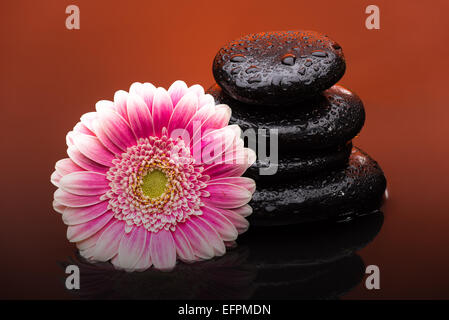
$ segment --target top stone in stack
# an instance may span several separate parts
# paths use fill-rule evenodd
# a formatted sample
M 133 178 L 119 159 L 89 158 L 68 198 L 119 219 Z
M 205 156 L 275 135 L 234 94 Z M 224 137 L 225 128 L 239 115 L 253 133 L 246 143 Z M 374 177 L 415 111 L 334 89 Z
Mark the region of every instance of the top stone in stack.
M 386 185 L 384 174 L 378 164 L 364 152 L 352 146 L 352 140 L 363 127 L 365 116 L 363 104 L 358 96 L 335 83 L 343 76 L 346 66 L 342 48 L 327 36 L 311 31 L 283 31 L 252 34 L 230 42 L 219 50 L 213 62 L 213 73 L 217 83 L 208 90 L 217 103 L 225 103 L 232 108 L 231 123 L 238 124 L 243 130 L 250 129 L 278 129 L 279 163 L 278 172 L 272 176 L 259 175 L 259 169 L 268 165 L 260 159 L 245 173 L 257 181 L 257 189 L 251 202 L 254 212 L 250 219 L 255 224 L 273 225 L 340 217 L 350 214 L 364 213 L 379 208 Z
M 346 68 L 344 56 L 340 45 L 326 36 L 312 31 L 288 31 L 284 32 L 272 32 L 252 34 L 230 42 L 219 50 L 213 62 L 213 71 L 214 77 L 219 86 L 232 98 L 238 101 L 255 105 L 287 105 L 295 102 L 302 98 L 312 96 L 329 88 L 340 80 L 344 73 Z

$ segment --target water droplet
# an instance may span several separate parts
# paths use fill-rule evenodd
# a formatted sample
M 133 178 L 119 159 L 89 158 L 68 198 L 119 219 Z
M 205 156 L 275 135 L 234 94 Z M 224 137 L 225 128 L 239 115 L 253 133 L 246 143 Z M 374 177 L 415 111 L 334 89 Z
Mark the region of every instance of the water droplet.
M 247 81 L 249 84 L 258 83 L 262 81 L 262 79 L 260 75 L 258 75 L 253 77 L 252 77 L 247 80 Z
M 317 51 L 313 51 L 312 54 L 311 52 L 312 56 L 324 58 L 325 57 L 327 57 L 327 53 L 323 51 L 319 50 L 315 50 Z
M 298 71 L 299 74 L 304 75 L 306 70 L 304 67 L 300 67 Z
M 232 62 L 242 62 L 246 61 L 246 59 L 244 55 L 240 54 L 236 54 L 232 56 L 230 60 Z
M 307 60 L 306 61 L 304 64 L 306 67 L 310 67 L 312 65 L 312 61 L 309 59 Z
M 234 75 L 239 73 L 241 69 L 240 67 L 236 67 L 235 69 L 234 67 L 231 71 L 231 74 Z
M 283 56 L 282 60 L 282 64 L 291 66 L 295 64 L 296 58 L 296 56 L 292 54 L 287 54 Z
M 248 74 L 254 73 L 259 71 L 259 68 L 256 66 L 250 66 L 245 72 Z

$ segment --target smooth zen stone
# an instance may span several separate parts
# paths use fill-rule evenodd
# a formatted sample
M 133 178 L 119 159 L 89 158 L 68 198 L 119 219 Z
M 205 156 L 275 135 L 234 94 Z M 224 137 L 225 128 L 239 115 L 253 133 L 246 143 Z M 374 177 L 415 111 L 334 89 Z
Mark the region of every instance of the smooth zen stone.
M 250 203 L 253 209 L 253 213 L 249 218 L 251 223 L 255 225 L 280 225 L 328 219 L 340 219 L 344 216 L 356 215 L 373 211 L 380 207 L 386 186 L 386 180 L 382 170 L 376 162 L 361 150 L 354 148 L 350 157 L 348 166 L 342 170 L 337 170 L 307 179 L 300 179 L 293 183 L 287 183 L 257 188 Z
M 262 161 L 258 159 L 250 168 L 248 168 L 244 175 L 253 179 L 256 181 L 258 186 L 294 180 L 305 177 L 339 168 L 345 167 L 352 150 L 352 143 L 349 142 L 342 146 L 328 150 L 311 151 L 303 154 L 281 157 L 278 160 L 278 167 L 276 173 L 273 175 L 261 175 L 261 169 L 268 168 L 271 164 L 267 161 Z
M 213 72 L 216 82 L 234 99 L 251 104 L 266 104 L 283 105 L 308 96 L 312 96 L 334 85 L 343 75 L 345 71 L 345 60 L 341 47 L 334 41 L 325 35 L 312 31 L 282 31 L 251 34 L 230 42 L 220 49 L 213 62 Z
M 365 119 L 364 105 L 358 96 L 338 84 L 314 97 L 284 108 L 280 112 L 279 107 L 271 106 L 263 106 L 253 107 L 230 98 L 216 84 L 206 91 L 213 96 L 216 102 L 229 105 L 232 110 L 231 123 L 239 125 L 242 130 L 253 129 L 257 133 L 259 129 L 269 130 L 278 129 L 279 153 L 295 153 L 313 149 L 325 149 L 344 144 L 357 135 L 363 126 Z

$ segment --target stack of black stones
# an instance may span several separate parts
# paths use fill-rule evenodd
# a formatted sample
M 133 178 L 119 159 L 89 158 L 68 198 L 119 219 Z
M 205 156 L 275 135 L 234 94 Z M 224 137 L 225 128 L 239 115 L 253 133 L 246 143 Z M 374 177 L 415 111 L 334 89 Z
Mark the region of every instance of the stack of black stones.
M 270 130 L 277 129 L 278 150 L 268 150 L 269 153 L 278 151 L 277 172 L 273 175 L 262 175 L 260 170 L 276 164 L 261 158 L 244 174 L 256 180 L 257 189 L 250 204 L 254 211 L 250 219 L 255 225 L 278 225 L 327 219 L 340 220 L 374 211 L 380 207 L 386 186 L 386 179 L 379 165 L 364 152 L 352 145 L 352 140 L 362 128 L 365 120 L 364 106 L 359 97 L 350 91 L 336 84 L 344 74 L 346 67 L 341 46 L 325 35 L 309 31 L 287 31 L 251 34 L 230 42 L 219 50 L 213 62 L 213 74 L 217 83 L 208 90 L 217 102 L 229 105 L 232 110 L 231 122 L 239 125 L 243 131 L 264 129 L 268 139 Z

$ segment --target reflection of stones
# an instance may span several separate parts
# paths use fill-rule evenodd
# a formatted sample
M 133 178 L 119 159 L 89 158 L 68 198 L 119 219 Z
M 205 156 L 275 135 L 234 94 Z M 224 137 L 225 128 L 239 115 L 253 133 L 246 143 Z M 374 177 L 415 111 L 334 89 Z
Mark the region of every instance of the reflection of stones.
M 166 273 L 151 269 L 144 272 L 127 273 L 115 270 L 110 263 L 91 264 L 79 257 L 66 263 L 80 265 L 81 289 L 73 292 L 81 298 L 120 299 L 265 299 L 337 298 L 358 284 L 364 276 L 364 262 L 354 253 L 368 244 L 378 234 L 383 222 L 383 213 L 377 212 L 345 222 L 264 228 L 253 228 L 239 240 L 239 246 L 222 257 L 192 264 L 180 264 L 171 272 Z

